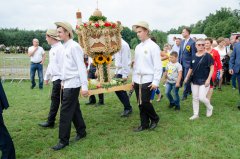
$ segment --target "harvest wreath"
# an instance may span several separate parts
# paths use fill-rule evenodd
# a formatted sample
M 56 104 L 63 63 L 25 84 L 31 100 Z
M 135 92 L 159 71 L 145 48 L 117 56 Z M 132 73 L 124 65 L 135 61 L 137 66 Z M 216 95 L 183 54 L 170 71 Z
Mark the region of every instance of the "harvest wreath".
M 90 17 L 88 22 L 82 23 L 80 19 L 82 18 L 80 12 L 77 12 L 78 23 L 76 27 L 76 32 L 78 35 L 78 39 L 79 43 L 84 50 L 85 53 L 93 59 L 93 63 L 96 67 L 97 71 L 97 80 L 89 80 L 89 89 L 92 90 L 93 88 L 98 89 L 99 94 L 104 92 L 99 92 L 100 88 L 95 86 L 101 86 L 101 91 L 109 92 L 111 87 L 115 87 L 117 89 L 120 85 L 122 90 L 129 89 L 124 87 L 125 83 L 120 84 L 119 80 L 117 86 L 112 84 L 117 80 L 112 78 L 110 72 L 110 66 L 112 62 L 112 55 L 118 52 L 121 48 L 121 33 L 122 27 L 120 22 L 109 22 L 105 16 L 103 16 L 100 10 L 96 9 L 91 17 Z

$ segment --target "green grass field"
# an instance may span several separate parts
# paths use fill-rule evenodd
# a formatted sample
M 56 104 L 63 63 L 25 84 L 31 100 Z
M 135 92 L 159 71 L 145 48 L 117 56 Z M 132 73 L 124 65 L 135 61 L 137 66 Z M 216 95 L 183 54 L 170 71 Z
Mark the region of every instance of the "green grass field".
M 184 158 L 192 158 L 196 159 L 209 158 L 224 159 L 229 158 L 240 159 L 240 139 L 239 135 L 240 129 L 240 111 L 235 107 L 239 97 L 237 90 L 232 90 L 231 86 L 223 86 L 222 92 L 216 90 L 213 95 L 212 104 L 214 107 L 213 117 L 209 118 L 205 116 L 206 110 L 205 106 L 201 104 L 200 111 L 200 119 L 193 121 L 189 121 L 189 117 L 192 116 L 192 102 L 190 97 L 185 101 L 181 103 L 181 112 L 176 112 L 168 108 L 168 102 L 165 95 L 161 102 L 153 102 L 155 108 L 160 117 L 160 125 L 153 131 L 146 131 L 135 134 L 132 130 L 139 125 L 139 112 L 134 93 L 131 99 L 131 103 L 133 107 L 133 114 L 127 118 L 120 117 L 123 107 L 114 93 L 105 94 L 105 105 L 100 107 L 87 106 L 83 104 L 88 100 L 81 97 L 80 102 L 82 111 L 87 127 L 87 138 L 81 141 L 75 142 L 70 142 L 70 146 L 61 151 L 55 152 L 49 148 L 58 142 L 59 113 L 57 119 L 55 129 L 44 129 L 38 126 L 38 123 L 45 121 L 49 111 L 50 101 L 49 97 L 51 86 L 45 86 L 43 90 L 36 89 L 30 90 L 30 82 L 26 81 L 20 83 L 16 82 L 11 83 L 6 80 L 3 84 L 10 103 L 10 108 L 4 112 L 5 123 L 13 139 L 15 146 L 18 159 L 77 159 L 81 158 L 86 159 L 114 159 L 119 158 L 128 159 L 135 159 Z M 72 126 L 71 139 L 75 137 L 75 130 Z M 161 85 L 162 94 L 165 90 Z
M 153 102 L 157 112 L 161 117 L 159 126 L 153 131 L 147 131 L 135 133 L 131 130 L 139 124 L 139 111 L 136 102 L 135 94 L 131 99 L 131 103 L 135 112 L 129 118 L 120 118 L 119 116 L 123 108 L 119 101 L 114 93 L 105 94 L 105 105 L 101 107 L 84 106 L 87 99 L 80 99 L 81 107 L 87 127 L 88 138 L 78 142 L 71 142 L 67 148 L 61 151 L 55 152 L 49 148 L 58 142 L 58 133 L 59 115 L 54 129 L 46 129 L 40 128 L 37 124 L 40 122 L 45 121 L 48 113 L 50 104 L 49 95 L 50 86 L 45 86 L 43 92 L 37 89 L 31 90 L 29 82 L 15 83 L 5 82 L 4 87 L 8 97 L 11 106 L 4 114 L 5 122 L 12 136 L 16 148 L 17 158 L 22 159 L 55 159 L 102 158 L 155 158 L 239 158 L 240 154 L 240 144 L 239 132 L 240 128 L 239 119 L 240 111 L 235 107 L 238 96 L 237 90 L 232 90 L 230 86 L 224 87 L 222 92 L 216 91 L 213 97 L 214 113 L 211 118 L 205 118 L 205 106 L 201 105 L 199 120 L 191 121 L 188 119 L 192 114 L 191 98 L 181 103 L 181 112 L 176 112 L 167 108 L 168 103 L 165 96 L 161 102 Z M 75 131 L 72 127 L 71 139 L 75 138 Z M 160 91 L 164 91 L 163 86 Z

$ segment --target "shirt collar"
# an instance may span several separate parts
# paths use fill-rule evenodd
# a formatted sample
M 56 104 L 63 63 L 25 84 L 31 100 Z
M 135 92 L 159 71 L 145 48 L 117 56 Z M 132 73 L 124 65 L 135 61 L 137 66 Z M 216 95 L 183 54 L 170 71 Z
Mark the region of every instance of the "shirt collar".
M 51 46 L 52 48 L 57 46 L 60 45 L 61 42 L 58 42 L 52 45 Z
M 70 44 L 73 40 L 74 39 L 69 39 L 68 41 L 63 44 L 65 48 L 69 46 L 67 45 L 71 45 Z
M 148 39 L 140 43 L 143 45 L 147 44 L 150 40 L 151 42 L 151 39 L 149 37 Z

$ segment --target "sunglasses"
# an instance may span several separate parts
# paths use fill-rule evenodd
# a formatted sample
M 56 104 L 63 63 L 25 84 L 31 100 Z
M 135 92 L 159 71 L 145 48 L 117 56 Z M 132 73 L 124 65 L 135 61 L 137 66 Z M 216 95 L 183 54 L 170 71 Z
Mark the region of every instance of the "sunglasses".
M 205 44 L 197 44 L 197 46 L 205 46 Z

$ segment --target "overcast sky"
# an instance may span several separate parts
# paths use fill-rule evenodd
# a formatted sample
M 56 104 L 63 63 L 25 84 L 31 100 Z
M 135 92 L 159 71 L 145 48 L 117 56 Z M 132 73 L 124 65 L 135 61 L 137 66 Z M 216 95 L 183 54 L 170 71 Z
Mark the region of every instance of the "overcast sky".
M 211 13 L 213 13 L 223 7 L 229 7 L 233 9 L 240 8 L 239 4 L 240 0 L 174 0 L 98 0 L 99 8 L 108 19 L 110 21 L 121 21 L 124 26 L 131 27 L 135 23 L 143 20 L 148 22 L 151 29 L 156 29 L 164 31 L 168 31 L 172 28 L 176 28 L 182 25 L 188 25 L 193 24 L 200 20 L 202 20 Z M 97 7 L 97 0 L 0 0 L 1 7 L 0 12 L 0 28 L 17 28 L 30 30 L 55 28 L 54 22 L 59 21 L 69 21 L 75 29 L 76 21 L 76 17 L 75 15 L 78 8 L 82 13 L 84 23 Z

